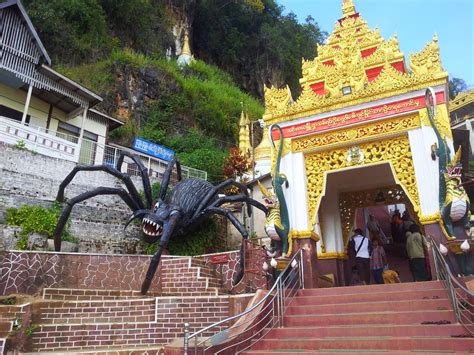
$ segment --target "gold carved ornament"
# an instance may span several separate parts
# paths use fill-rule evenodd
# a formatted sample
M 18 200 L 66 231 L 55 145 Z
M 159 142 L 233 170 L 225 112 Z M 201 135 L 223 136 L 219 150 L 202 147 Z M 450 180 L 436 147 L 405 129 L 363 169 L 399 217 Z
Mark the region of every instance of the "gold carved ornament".
M 415 75 L 423 75 L 431 73 L 437 73 L 443 72 L 443 70 L 439 54 L 438 39 L 436 34 L 435 34 L 432 41 L 426 45 L 424 49 L 420 52 L 415 54 L 410 55 L 410 68 Z
M 288 85 L 284 88 L 280 89 L 272 87 L 268 88 L 266 85 L 264 88 L 265 110 L 265 114 L 270 114 L 273 112 L 281 111 L 286 109 L 292 101 L 291 91 Z
M 371 142 L 358 145 L 364 154 L 364 161 L 361 165 L 370 165 L 376 163 L 389 162 L 397 182 L 403 189 L 414 208 L 414 212 L 420 215 L 420 204 L 418 191 L 410 147 L 408 136 L 403 136 L 387 139 L 380 142 Z M 305 155 L 306 170 L 308 187 L 307 196 L 309 207 L 309 216 L 310 224 L 314 225 L 322 196 L 325 178 L 327 172 L 342 169 L 349 167 L 346 156 L 347 154 L 347 148 L 339 148 L 331 150 L 325 151 Z
M 326 149 L 329 147 L 336 147 L 342 145 L 347 145 L 348 142 L 357 143 L 364 140 L 372 139 L 376 137 L 380 139 L 388 136 L 405 132 L 409 130 L 419 128 L 421 124 L 418 113 L 413 113 L 401 117 L 397 117 L 385 120 L 367 124 L 357 127 L 349 129 L 346 128 L 302 138 L 297 138 L 292 140 L 292 152 L 301 152 L 318 149 Z
M 400 51 L 397 36 L 385 41 L 377 29 L 370 30 L 366 22 L 360 17 L 348 17 L 336 23 L 335 30 L 328 38 L 327 45 L 317 46 L 318 56 L 312 60 L 303 60 L 302 67 L 303 77 L 300 81 L 302 88 L 302 94 L 293 104 L 289 105 L 285 101 L 280 104 L 275 103 L 268 107 L 265 119 L 269 124 L 283 122 L 298 118 L 396 95 L 402 94 L 427 87 L 446 84 L 448 74 L 442 69 L 436 36 L 421 52 L 411 55 L 411 65 L 412 73 L 403 73 L 394 68 L 390 63 L 403 60 L 404 54 Z M 368 82 L 365 70 L 378 65 L 385 65 L 375 80 Z M 327 95 L 319 95 L 313 92 L 310 85 L 323 81 L 327 91 Z M 377 47 L 376 51 L 371 55 L 363 59 L 360 54 L 361 50 Z M 345 85 L 351 86 L 352 93 L 348 95 L 342 95 L 341 88 Z M 332 59 L 334 65 L 322 64 Z
M 344 192 L 339 194 L 339 206 L 344 245 L 347 249 L 349 239 L 353 226 L 356 209 L 359 208 L 368 207 L 376 205 L 376 200 L 382 193 L 384 198 L 383 203 L 384 205 L 391 204 L 405 204 L 410 212 L 411 215 L 416 217 L 417 215 L 408 197 L 401 187 L 396 185 L 369 190 L 350 192 Z
M 434 118 L 436 127 L 440 133 L 443 139 L 447 137 L 453 142 L 453 139 L 450 120 L 447 109 L 445 104 L 438 104 L 437 107 L 437 112 Z M 432 127 L 428 117 L 428 114 L 426 108 L 419 110 L 419 114 L 421 121 L 423 125 L 428 127 Z

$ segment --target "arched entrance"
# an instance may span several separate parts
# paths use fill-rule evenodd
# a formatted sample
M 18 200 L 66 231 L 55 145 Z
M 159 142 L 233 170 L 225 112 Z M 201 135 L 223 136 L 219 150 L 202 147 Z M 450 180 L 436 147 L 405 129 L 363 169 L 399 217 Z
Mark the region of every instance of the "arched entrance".
M 357 159 L 358 150 L 351 148 L 341 148 L 310 155 L 306 157 L 309 184 L 307 196 L 311 197 L 311 190 L 321 186 L 319 202 L 309 198 L 310 208 L 317 205 L 317 211 L 313 216 L 316 229 L 321 238 L 318 248 L 318 258 L 323 271 L 335 274 L 339 284 L 347 284 L 347 246 L 354 227 L 364 227 L 356 224 L 356 213 L 358 209 L 367 208 L 378 208 L 382 206 L 397 205 L 403 206 L 408 210 L 411 217 L 417 221 L 419 208 L 411 202 L 418 201 L 418 194 L 414 174 L 410 175 L 413 170 L 413 164 L 408 146 L 402 146 L 403 137 L 380 142 L 361 145 L 365 156 L 352 165 L 349 154 L 353 153 Z M 328 169 L 320 175 L 321 179 L 316 179 L 314 166 L 324 167 Z M 399 250 L 396 255 L 404 255 L 404 245 L 398 245 Z M 408 273 L 404 278 L 409 281 L 409 273 L 407 267 L 402 268 Z M 386 219 L 391 218 L 386 212 Z M 390 236 L 390 230 L 386 233 Z

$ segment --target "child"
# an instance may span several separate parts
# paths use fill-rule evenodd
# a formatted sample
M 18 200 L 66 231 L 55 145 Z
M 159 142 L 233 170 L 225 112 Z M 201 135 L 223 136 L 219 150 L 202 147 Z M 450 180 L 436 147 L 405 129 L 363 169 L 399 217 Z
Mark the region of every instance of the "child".
M 370 257 L 370 267 L 374 279 L 377 284 L 384 284 L 383 273 L 384 265 L 387 264 L 386 255 L 382 245 L 379 239 L 375 238 L 372 242 L 373 248 L 372 253 Z

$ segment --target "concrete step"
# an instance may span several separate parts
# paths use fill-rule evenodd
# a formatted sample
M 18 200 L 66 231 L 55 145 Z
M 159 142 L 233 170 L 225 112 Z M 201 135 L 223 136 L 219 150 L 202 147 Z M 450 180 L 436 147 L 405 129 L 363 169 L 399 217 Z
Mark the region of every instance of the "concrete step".
M 284 317 L 284 327 L 311 326 L 323 326 L 346 325 L 357 325 L 400 324 L 420 324 L 426 322 L 436 322 L 447 321 L 452 324 L 456 323 L 455 317 L 452 311 L 448 310 L 426 310 L 422 311 L 377 312 L 371 313 L 366 312 L 362 313 L 327 314 L 321 315 L 316 314 L 302 315 L 289 315 Z
M 433 325 L 421 325 L 417 324 L 401 325 L 392 324 L 382 325 L 359 325 L 348 326 L 308 327 L 301 327 L 275 328 L 266 335 L 266 339 L 305 338 L 345 337 L 354 337 L 358 336 L 362 337 L 373 336 L 398 336 L 402 337 L 415 336 L 452 336 L 467 335 L 467 332 L 463 326 L 459 324 Z
M 406 300 L 444 299 L 448 298 L 446 289 L 427 289 L 429 290 L 408 291 L 404 290 L 400 291 L 395 290 L 388 292 L 357 293 L 349 294 L 345 293 L 338 295 L 322 295 L 298 296 L 293 300 L 292 305 L 315 305 L 338 304 L 364 302 L 375 302 L 395 300 L 399 301 Z
M 429 337 L 363 337 L 327 339 L 290 338 L 280 339 L 264 339 L 254 345 L 254 350 L 290 350 L 294 351 L 301 350 L 329 350 L 333 351 L 338 350 L 356 350 L 360 351 L 364 350 L 368 352 L 372 350 L 379 350 L 426 351 L 463 351 L 467 352 L 474 351 L 474 338 Z
M 446 299 L 432 299 L 410 300 L 404 300 L 400 301 L 396 300 L 390 301 L 366 302 L 316 305 L 290 305 L 287 310 L 287 315 L 321 314 L 354 313 L 384 311 L 411 311 L 428 310 L 451 310 L 452 308 L 449 299 L 445 298 Z
M 373 293 L 397 291 L 410 291 L 410 292 L 422 290 L 437 289 L 443 289 L 443 286 L 440 281 L 428 281 L 424 282 L 413 282 L 393 284 L 382 284 L 364 285 L 345 287 L 318 288 L 299 290 L 297 294 L 299 296 L 324 296 L 335 295 L 350 294 Z

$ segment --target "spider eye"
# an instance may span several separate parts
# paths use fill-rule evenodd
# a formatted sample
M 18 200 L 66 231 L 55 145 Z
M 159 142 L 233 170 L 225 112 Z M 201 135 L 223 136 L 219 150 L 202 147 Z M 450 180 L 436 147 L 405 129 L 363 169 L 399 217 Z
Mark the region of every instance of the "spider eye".
M 155 212 L 160 206 L 160 202 L 159 201 L 155 204 L 154 208 Z

